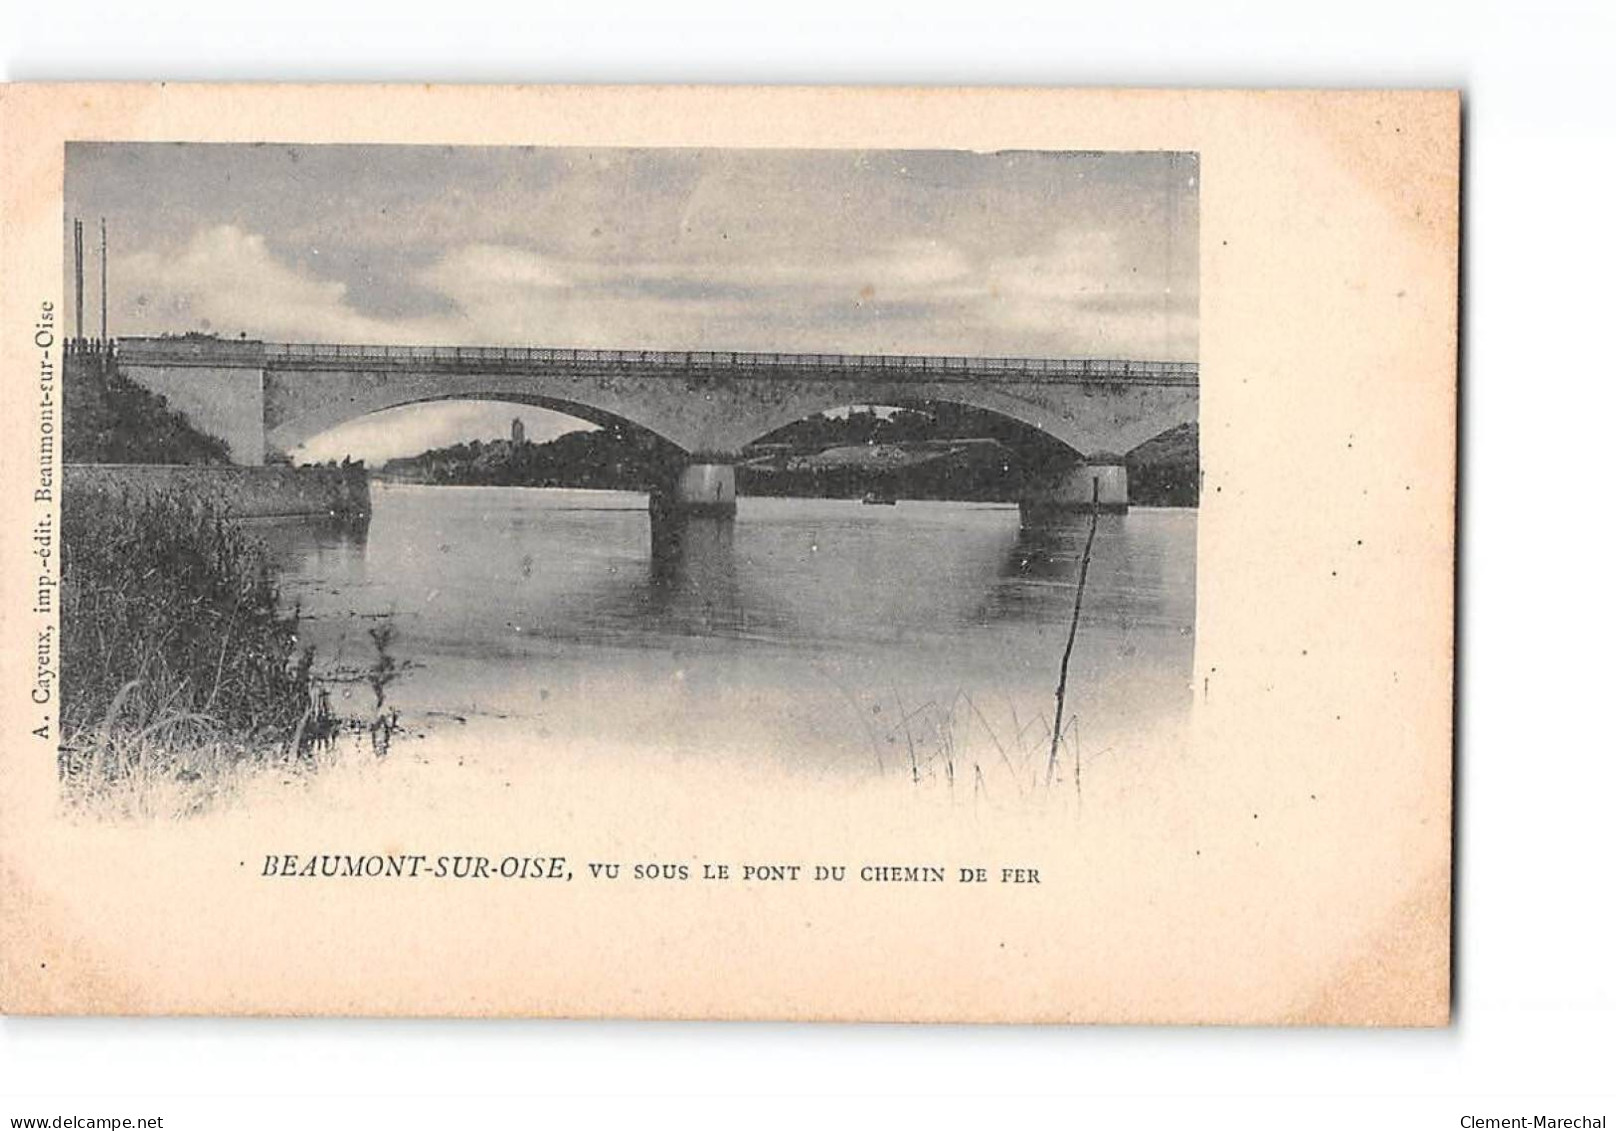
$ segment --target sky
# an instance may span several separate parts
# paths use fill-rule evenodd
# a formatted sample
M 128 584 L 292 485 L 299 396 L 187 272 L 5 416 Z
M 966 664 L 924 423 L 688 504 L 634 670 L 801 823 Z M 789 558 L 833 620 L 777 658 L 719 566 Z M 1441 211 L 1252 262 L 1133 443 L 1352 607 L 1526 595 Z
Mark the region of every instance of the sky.
M 86 316 L 99 317 L 95 224 L 105 216 L 109 234 L 109 324 L 113 337 L 201 331 L 276 341 L 891 353 L 1194 360 L 1198 341 L 1198 162 L 1193 154 L 911 151 L 619 149 L 72 143 L 67 150 L 65 239 L 71 273 L 71 219 L 86 220 Z M 508 435 L 511 417 L 522 417 L 531 439 L 544 439 L 583 423 L 536 408 L 476 402 L 436 402 L 382 412 L 316 437 L 296 457 L 385 459 L 463 440 Z

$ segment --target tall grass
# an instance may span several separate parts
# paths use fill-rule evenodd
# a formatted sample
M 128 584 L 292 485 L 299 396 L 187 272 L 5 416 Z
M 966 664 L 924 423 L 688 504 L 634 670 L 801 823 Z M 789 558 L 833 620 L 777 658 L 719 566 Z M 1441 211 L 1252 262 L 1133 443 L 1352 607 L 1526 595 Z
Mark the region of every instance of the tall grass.
M 852 690 L 833 677 L 829 678 L 860 722 L 877 775 L 896 774 L 917 788 L 945 790 L 955 800 L 1035 799 L 1050 796 L 1054 785 L 1077 773 L 1074 720 L 1068 719 L 1058 736 L 1048 715 L 1042 711 L 1018 712 L 1016 697 L 1006 693 L 974 694 L 959 686 L 949 695 L 908 702 L 895 686 L 884 695 Z M 1050 774 L 1047 755 L 1052 746 L 1057 750 L 1056 773 Z
M 62 531 L 62 679 L 60 768 L 69 798 L 82 801 L 141 782 L 201 780 L 231 764 L 302 755 L 331 738 L 335 725 L 312 672 L 312 651 L 298 647 L 296 612 L 286 611 L 262 548 L 209 501 L 175 493 L 72 490 L 64 497 Z

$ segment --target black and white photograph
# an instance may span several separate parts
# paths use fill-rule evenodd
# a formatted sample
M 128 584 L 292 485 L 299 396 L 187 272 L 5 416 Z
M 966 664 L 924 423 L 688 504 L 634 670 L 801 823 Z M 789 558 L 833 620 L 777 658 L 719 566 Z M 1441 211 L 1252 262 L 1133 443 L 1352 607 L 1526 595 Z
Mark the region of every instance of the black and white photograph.
M 65 160 L 64 291 L 73 298 L 63 385 L 62 784 L 72 806 L 99 817 L 181 818 L 295 789 L 330 763 L 388 760 L 366 785 L 388 805 L 430 788 L 412 767 L 454 765 L 484 788 L 546 790 L 545 766 L 563 752 L 610 761 L 650 792 L 672 759 L 773 782 L 781 797 L 880 782 L 899 804 L 1068 807 L 1087 773 L 1172 743 L 1192 700 L 1198 493 L 1198 156 L 1184 152 L 599 149 L 406 145 L 70 143 Z

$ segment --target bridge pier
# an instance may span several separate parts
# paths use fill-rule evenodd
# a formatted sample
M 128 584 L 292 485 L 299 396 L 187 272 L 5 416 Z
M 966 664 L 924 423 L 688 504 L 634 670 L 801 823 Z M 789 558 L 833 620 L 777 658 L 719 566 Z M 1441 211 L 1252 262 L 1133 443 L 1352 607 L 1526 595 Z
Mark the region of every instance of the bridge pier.
M 1021 520 L 1024 527 L 1053 526 L 1069 522 L 1075 515 L 1092 513 L 1125 514 L 1129 507 L 1127 469 L 1120 459 L 1113 462 L 1087 462 L 1037 480 L 1028 486 L 1020 501 Z
M 700 566 L 732 561 L 733 522 L 736 511 L 736 477 L 734 464 L 698 461 L 684 465 L 660 488 L 650 493 L 649 506 L 653 579 L 665 584 L 691 581 L 693 565 L 698 579 L 705 574 Z M 714 587 L 697 582 L 696 590 Z
M 654 512 L 730 517 L 736 512 L 736 468 L 731 463 L 696 461 L 686 465 L 675 474 L 664 488 L 652 494 L 651 505 Z

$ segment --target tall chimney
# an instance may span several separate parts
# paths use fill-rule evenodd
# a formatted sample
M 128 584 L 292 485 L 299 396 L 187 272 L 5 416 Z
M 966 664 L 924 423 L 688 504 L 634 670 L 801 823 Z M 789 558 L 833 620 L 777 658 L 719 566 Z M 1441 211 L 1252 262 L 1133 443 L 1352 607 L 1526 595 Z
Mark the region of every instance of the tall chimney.
M 104 344 L 108 342 L 108 307 L 107 284 L 108 273 L 107 268 L 107 243 L 106 222 L 103 216 L 100 221 L 101 281 L 101 340 Z
M 73 222 L 74 250 L 75 321 L 74 330 L 76 338 L 82 341 L 84 337 L 83 310 L 84 285 L 83 266 L 83 243 L 82 220 L 75 218 Z

